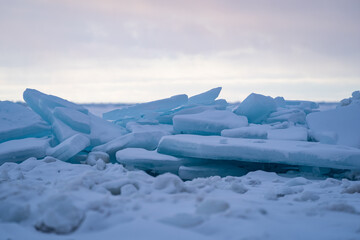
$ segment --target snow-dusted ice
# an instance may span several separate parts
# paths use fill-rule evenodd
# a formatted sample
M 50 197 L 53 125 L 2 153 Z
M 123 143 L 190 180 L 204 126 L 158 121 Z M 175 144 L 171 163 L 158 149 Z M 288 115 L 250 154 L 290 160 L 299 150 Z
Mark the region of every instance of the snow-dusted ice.
M 350 98 L 346 98 L 337 104 L 319 104 L 310 101 L 292 100 L 252 93 L 243 102 L 233 104 L 218 98 L 223 88 L 219 87 L 189 97 L 185 94 L 139 104 L 86 105 L 87 107 L 32 89 L 25 90 L 24 95 L 25 104 L 0 101 L 0 240 L 47 239 L 197 239 L 360 239 L 360 91 L 355 91 Z

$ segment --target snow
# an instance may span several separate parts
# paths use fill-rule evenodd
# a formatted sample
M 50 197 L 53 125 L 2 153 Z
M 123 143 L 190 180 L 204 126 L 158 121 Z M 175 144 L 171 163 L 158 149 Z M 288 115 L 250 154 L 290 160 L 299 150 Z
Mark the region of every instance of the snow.
M 324 135 L 335 134 L 337 138 L 336 144 L 344 145 L 354 147 L 360 148 L 360 104 L 352 104 L 350 105 L 336 108 L 331 110 L 319 112 L 315 112 L 307 115 L 306 120 L 308 125 L 310 129 L 313 133 L 314 138 L 318 141 L 322 141 L 325 143 L 330 142 L 322 137 L 320 137 Z
M 203 135 L 220 135 L 222 130 L 227 129 L 243 127 L 248 125 L 247 118 L 243 116 L 239 116 L 229 111 L 223 110 L 209 110 L 199 113 L 195 114 L 177 115 L 173 118 L 173 123 L 174 131 L 178 133 L 200 134 Z
M 88 165 L 70 164 L 58 160 L 52 161 L 29 159 L 20 164 L 4 165 L 0 166 L 0 172 L 18 172 L 24 178 L 4 180 L 0 183 L 0 203 L 1 215 L 0 230 L 2 239 L 48 239 L 117 239 L 121 236 L 131 239 L 240 239 L 305 239 L 357 239 L 359 235 L 358 215 L 360 211 L 359 204 L 359 193 L 351 191 L 360 181 L 324 179 L 289 178 L 261 171 L 251 172 L 241 177 L 218 177 L 200 178 L 184 182 L 175 175 L 169 173 L 155 177 L 148 175 L 141 171 L 128 171 L 118 164 L 106 163 L 106 168 L 102 171 Z
M 185 94 L 141 104 L 121 104 L 81 105 L 31 89 L 24 90 L 24 99 L 28 106 L 6 101 L 0 102 L 0 239 L 51 239 L 117 239 L 121 237 L 127 239 L 335 239 L 359 239 L 360 149 L 359 129 L 360 115 L 360 91 L 354 91 L 352 96 L 338 103 L 317 103 L 309 101 L 286 100 L 282 97 L 273 98 L 252 93 L 240 104 L 233 104 L 217 98 L 222 90 L 218 87 L 188 98 Z M 111 121 L 97 117 L 102 114 Z
M 239 115 L 243 115 L 247 117 L 249 122 L 252 123 L 260 123 L 266 119 L 270 113 L 275 111 L 276 109 L 276 104 L 273 98 L 269 96 L 259 95 L 261 94 L 252 93 L 242 102 L 240 104 L 233 112 Z

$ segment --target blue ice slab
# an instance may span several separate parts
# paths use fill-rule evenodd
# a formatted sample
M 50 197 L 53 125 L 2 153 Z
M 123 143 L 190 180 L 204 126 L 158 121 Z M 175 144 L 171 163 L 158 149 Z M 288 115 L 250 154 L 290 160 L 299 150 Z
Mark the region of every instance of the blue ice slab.
M 56 107 L 54 110 L 54 116 L 56 117 L 75 130 L 84 133 L 90 133 L 90 118 L 88 115 L 81 112 L 80 111 L 69 108 L 60 107 Z
M 79 105 L 73 103 L 61 98 L 52 95 L 48 95 L 34 89 L 26 89 L 23 94 L 23 97 L 26 102 L 30 108 L 40 115 L 44 120 L 52 124 L 52 120 L 53 116 L 52 110 L 57 107 L 62 107 L 76 110 L 86 114 L 89 113 L 87 109 Z
M 311 113 L 306 116 L 306 121 L 313 135 L 318 141 L 323 142 L 327 142 L 330 140 L 326 137 L 323 136 L 336 135 L 333 138 L 337 144 L 360 148 L 360 102 L 358 103 L 354 103 L 349 105 L 326 111 L 318 112 Z
M 176 115 L 173 119 L 173 123 L 174 131 L 178 133 L 185 133 L 205 135 L 220 135 L 221 131 L 225 129 L 237 128 L 247 126 L 248 124 L 247 118 L 243 116 L 239 116 L 230 111 L 224 110 L 210 110 L 194 114 Z
M 188 99 L 187 95 L 183 94 L 182 95 L 178 95 L 168 98 L 154 101 L 150 102 L 137 104 L 135 105 L 114 110 L 103 114 L 103 118 L 109 120 L 118 120 L 127 117 L 141 117 L 141 115 L 151 112 L 164 112 L 178 107 L 187 103 Z
M 214 88 L 200 94 L 190 97 L 188 101 L 188 104 L 205 104 L 205 105 L 213 103 L 220 93 L 222 89 L 222 87 L 216 87 L 218 88 Z
M 63 161 L 67 161 L 90 145 L 90 141 L 88 137 L 82 134 L 76 134 L 65 140 L 58 145 L 52 148 L 48 148 L 47 151 L 47 155 L 51 156 Z
M 0 165 L 6 162 L 12 162 L 23 161 L 31 157 L 42 158 L 46 156 L 46 152 L 49 147 L 49 138 L 25 138 L 23 139 L 12 140 L 6 142 L 0 143 Z
M 92 151 L 99 151 L 108 153 L 112 158 L 114 157 L 116 152 L 122 149 L 127 148 L 143 148 L 149 150 L 155 150 L 159 142 L 162 137 L 169 134 L 168 132 L 160 131 L 146 131 L 144 132 L 135 132 L 124 135 L 110 141 L 105 144 L 95 147 Z
M 44 119 L 50 123 L 54 134 L 58 142 L 60 143 L 73 136 L 80 133 L 85 134 L 90 140 L 90 147 L 92 147 L 103 144 L 122 135 L 127 132 L 124 128 L 109 122 L 88 112 L 88 110 L 81 106 L 55 96 L 45 94 L 33 89 L 26 89 L 24 93 L 24 98 L 28 105 Z
M 247 116 L 249 123 L 259 123 L 263 122 L 267 118 L 269 114 L 275 111 L 276 111 L 276 104 L 273 98 L 269 96 L 266 96 L 258 94 L 252 93 L 242 102 L 240 104 L 237 109 L 233 110 L 235 114 Z
M 12 102 L 6 101 L 0 101 L 0 143 L 6 141 L 30 137 L 40 137 L 47 136 L 51 134 L 51 128 L 46 122 L 41 119 L 41 117 L 26 107 Z
M 228 138 L 217 136 L 181 135 L 174 135 L 170 136 L 164 136 L 161 140 L 157 149 L 159 153 L 171 155 L 178 157 L 220 160 L 226 161 L 231 160 L 246 162 L 253 162 L 294 165 L 299 166 L 322 167 L 340 169 L 353 169 L 360 170 L 360 149 L 344 146 L 323 144 L 314 142 L 274 140 L 253 139 L 233 138 Z
M 116 160 L 122 164 L 129 168 L 130 167 L 139 169 L 144 170 L 148 170 L 158 174 L 169 172 L 176 174 L 178 174 L 178 170 L 182 163 L 182 159 L 173 156 L 161 154 L 156 151 L 150 151 L 145 149 L 139 148 L 125 148 L 127 149 L 120 150 L 116 152 Z

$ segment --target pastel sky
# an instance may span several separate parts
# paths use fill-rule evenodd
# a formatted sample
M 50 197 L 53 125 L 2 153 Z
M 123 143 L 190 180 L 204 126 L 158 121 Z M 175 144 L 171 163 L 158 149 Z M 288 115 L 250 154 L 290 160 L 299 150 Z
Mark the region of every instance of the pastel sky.
M 0 0 L 0 100 L 22 100 L 22 93 L 25 88 L 33 88 L 77 102 L 145 102 L 184 93 L 190 96 L 217 86 L 223 87 L 220 97 L 232 101 L 241 101 L 252 92 L 273 96 L 283 96 L 287 99 L 299 99 L 337 101 L 350 96 L 352 91 L 360 89 L 360 1 L 356 0 L 258 0 L 184 0 L 178 1 L 160 0 Z

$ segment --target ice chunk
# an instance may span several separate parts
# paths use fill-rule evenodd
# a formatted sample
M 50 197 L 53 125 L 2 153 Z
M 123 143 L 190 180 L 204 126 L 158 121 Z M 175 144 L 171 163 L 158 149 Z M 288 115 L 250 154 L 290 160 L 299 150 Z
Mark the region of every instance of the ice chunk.
M 182 163 L 182 159 L 168 155 L 161 154 L 156 151 L 150 151 L 145 149 L 139 148 L 127 148 L 116 152 L 116 160 L 122 164 L 128 167 L 132 167 L 137 168 L 143 170 L 151 170 L 151 172 L 159 174 L 169 172 L 177 174 L 179 168 Z
M 284 140 L 303 141 L 307 141 L 308 137 L 308 132 L 307 128 L 303 127 L 298 127 L 292 126 L 294 127 L 291 127 L 283 129 L 271 129 L 267 131 L 267 138 L 270 139 Z
M 12 162 L 23 161 L 31 157 L 40 158 L 45 157 L 47 148 L 49 148 L 49 139 L 43 138 L 23 138 L 25 139 L 13 140 L 1 143 L 0 144 L 0 165 L 6 162 Z
M 34 89 L 26 89 L 23 94 L 24 99 L 31 109 L 32 109 L 37 113 L 45 120 L 51 123 L 53 117 L 52 110 L 57 107 L 63 107 L 73 109 L 81 112 L 86 114 L 89 112 L 86 108 L 63 99 L 52 95 L 48 95 L 38 91 Z
M 41 137 L 46 136 L 51 134 L 50 130 L 51 130 L 50 126 L 44 121 L 35 113 L 29 109 L 19 104 L 14 103 L 7 101 L 0 101 L 0 143 L 6 141 L 23 138 L 30 137 Z
M 168 98 L 150 102 L 138 104 L 132 106 L 126 107 L 108 112 L 103 114 L 103 118 L 109 120 L 116 120 L 121 119 L 125 117 L 132 116 L 139 117 L 144 114 L 150 112 L 162 112 L 167 111 L 185 104 L 187 103 L 188 99 L 187 95 L 183 94 L 182 95 L 178 95 Z
M 230 111 L 222 110 L 211 110 L 195 114 L 180 115 L 176 115 L 173 120 L 174 131 L 180 133 L 187 133 L 207 135 L 220 135 L 222 130 L 247 126 L 248 123 L 246 117 L 242 116 L 238 116 Z
M 226 177 L 227 176 L 241 176 L 245 175 L 248 171 L 246 169 L 238 167 L 236 165 L 225 163 L 208 163 L 210 164 L 206 164 L 199 166 L 180 166 L 178 173 L 180 178 L 186 180 L 190 180 L 196 178 L 202 178 L 214 176 Z
M 154 189 L 159 190 L 165 193 L 172 194 L 181 192 L 185 192 L 188 190 L 187 189 L 183 181 L 177 176 L 173 174 L 169 173 L 165 173 L 156 177 L 154 181 Z
M 285 107 L 286 103 L 284 98 L 282 97 L 276 97 L 275 99 L 274 97 L 275 104 L 276 102 L 277 107 Z
M 60 107 L 56 107 L 54 110 L 54 115 L 73 129 L 80 132 L 86 133 L 90 133 L 90 118 L 88 115 L 76 110 L 69 108 Z
M 314 134 L 313 135 L 318 141 L 322 141 L 322 138 L 317 138 L 319 131 L 321 137 L 322 133 L 331 132 L 337 134 L 337 144 L 360 148 L 360 104 L 352 104 L 347 106 L 341 107 L 331 110 L 320 112 L 315 112 L 307 115 L 306 120 L 308 125 L 310 129 Z
M 295 107 L 303 109 L 315 109 L 319 107 L 317 103 L 316 102 L 300 100 L 286 100 L 286 105 Z
M 234 110 L 234 114 L 235 113 L 239 115 L 243 115 L 247 117 L 249 122 L 252 123 L 260 123 L 264 121 L 270 113 L 275 111 L 276 109 L 276 104 L 273 98 L 269 96 L 266 96 L 258 94 L 252 93 L 241 103 L 240 104 L 237 109 Z
M 352 93 L 352 97 L 344 99 L 340 101 L 340 106 L 346 106 L 352 104 L 360 104 L 360 91 L 355 91 Z
M 60 144 L 53 148 L 49 148 L 47 151 L 47 155 L 49 155 L 63 161 L 67 161 L 68 160 L 83 150 L 90 145 L 90 141 L 88 137 L 82 134 L 76 134 L 62 142 Z
M 126 129 L 120 126 L 114 124 L 96 116 L 90 113 L 88 115 L 90 118 L 90 124 L 91 132 L 90 134 L 91 146 L 95 146 L 99 145 L 104 144 L 114 139 L 127 133 Z
M 99 152 L 93 151 L 88 154 L 86 161 L 87 164 L 92 166 L 96 165 L 96 164 L 99 159 L 106 163 L 109 163 L 110 161 L 109 155 L 107 153 L 103 152 Z
M 188 101 L 188 104 L 209 104 L 213 103 L 220 93 L 222 88 L 223 87 L 217 87 L 200 94 L 190 97 Z
M 88 112 L 88 110 L 81 106 L 55 96 L 45 94 L 33 89 L 26 89 L 24 93 L 24 99 L 33 110 L 41 115 L 43 119 L 52 124 L 53 132 L 58 142 L 62 142 L 70 137 L 83 132 L 89 136 L 92 146 L 103 144 L 123 134 L 127 131 L 123 128 L 98 117 Z
M 221 132 L 221 136 L 227 137 L 240 138 L 262 139 L 267 139 L 267 130 L 271 127 L 267 125 L 260 125 L 252 124 L 247 127 L 236 128 L 232 129 L 226 129 L 222 131 Z
M 173 132 L 173 126 L 169 124 L 159 124 L 155 125 L 145 124 L 141 124 L 137 122 L 130 122 L 126 124 L 126 129 L 131 132 L 143 132 L 156 130 L 161 131 L 167 132 L 170 134 L 174 133 Z
M 289 109 L 283 108 L 278 108 L 278 110 L 277 111 L 270 114 L 266 121 L 266 122 L 270 123 L 279 122 L 289 121 L 290 122 L 303 124 L 305 123 L 306 113 L 302 110 L 294 108 Z
M 115 158 L 115 153 L 120 150 L 126 148 L 143 148 L 149 150 L 154 150 L 157 146 L 160 140 L 164 136 L 169 134 L 163 131 L 148 131 L 146 132 L 136 132 L 127 134 L 114 139 L 105 144 L 95 147 L 92 151 L 98 151 L 107 152 L 111 158 Z
M 337 146 L 311 142 L 274 140 L 259 140 L 236 138 L 226 138 L 218 136 L 179 135 L 167 136 L 162 138 L 157 149 L 159 153 L 167 154 L 179 157 L 184 157 L 219 160 L 233 160 L 249 162 L 278 163 L 283 164 L 344 169 L 360 169 L 360 149 L 342 146 Z
M 338 137 L 336 133 L 334 132 L 325 132 L 327 131 L 321 132 L 314 132 L 310 130 L 309 133 L 309 137 L 312 141 L 313 140 L 326 144 L 336 144 L 338 140 Z

